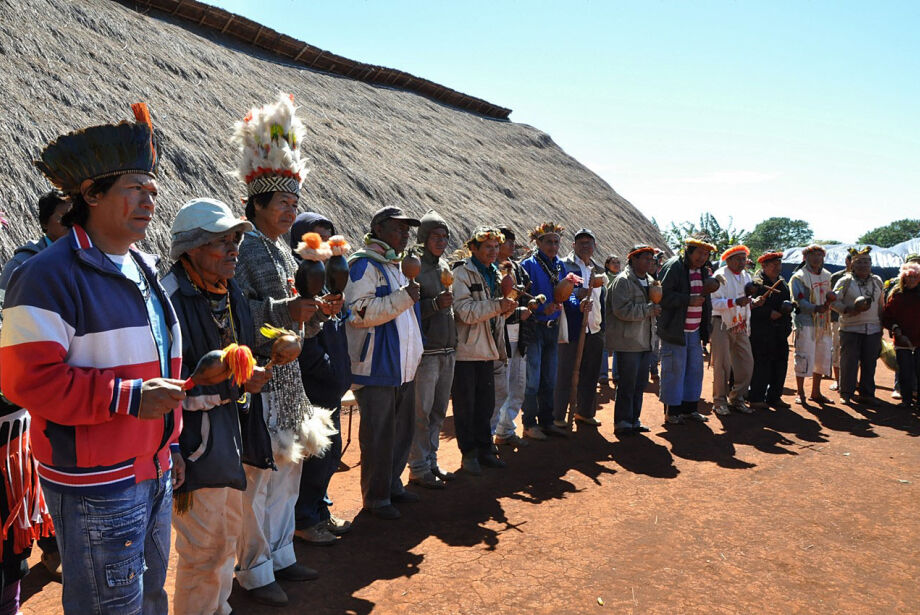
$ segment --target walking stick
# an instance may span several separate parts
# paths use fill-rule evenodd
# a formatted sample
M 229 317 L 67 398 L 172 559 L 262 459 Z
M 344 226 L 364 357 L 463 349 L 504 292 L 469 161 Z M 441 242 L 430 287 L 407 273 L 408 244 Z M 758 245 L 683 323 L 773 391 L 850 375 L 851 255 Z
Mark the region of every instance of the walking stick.
M 586 335 L 587 323 L 587 313 L 582 311 L 582 317 L 573 370 L 570 397 L 569 396 L 567 415 L 567 423 L 570 429 L 574 420 L 574 416 L 577 400 L 578 387 L 580 379 L 580 371 Z M 604 275 L 593 275 L 590 280 L 588 285 L 576 291 L 576 297 L 583 292 L 583 297 L 578 297 L 583 300 L 590 294 L 593 288 L 602 286 L 605 279 Z

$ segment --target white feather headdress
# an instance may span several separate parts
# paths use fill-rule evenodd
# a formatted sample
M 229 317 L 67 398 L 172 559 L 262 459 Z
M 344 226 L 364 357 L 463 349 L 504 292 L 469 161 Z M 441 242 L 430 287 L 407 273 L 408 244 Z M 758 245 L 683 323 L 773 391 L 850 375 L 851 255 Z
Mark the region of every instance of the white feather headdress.
M 281 92 L 275 103 L 253 108 L 242 120 L 235 123 L 231 143 L 238 146 L 241 151 L 241 160 L 235 175 L 246 184 L 248 196 L 268 192 L 282 191 L 298 194 L 308 171 L 306 159 L 302 159 L 299 149 L 300 144 L 306 132 L 303 124 L 296 114 L 293 95 Z

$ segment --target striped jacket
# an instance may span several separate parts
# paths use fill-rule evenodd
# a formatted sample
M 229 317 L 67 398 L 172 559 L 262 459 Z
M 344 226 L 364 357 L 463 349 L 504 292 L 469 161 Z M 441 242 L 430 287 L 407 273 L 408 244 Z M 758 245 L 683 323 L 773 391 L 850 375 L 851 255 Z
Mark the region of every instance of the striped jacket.
M 139 267 L 162 304 L 170 334 L 170 374 L 161 374 L 159 354 L 150 326 L 146 305 L 139 291 L 91 241 L 85 230 L 75 225 L 70 234 L 28 261 L 14 273 L 5 299 L 0 346 L 0 388 L 8 399 L 28 409 L 32 416 L 31 437 L 44 487 L 84 493 L 114 491 L 144 480 L 154 478 L 170 467 L 170 445 L 177 442 L 181 424 L 181 405 L 161 420 L 138 419 L 142 381 L 163 376 L 180 378 L 182 343 L 175 313 L 156 278 L 154 257 L 132 250 Z

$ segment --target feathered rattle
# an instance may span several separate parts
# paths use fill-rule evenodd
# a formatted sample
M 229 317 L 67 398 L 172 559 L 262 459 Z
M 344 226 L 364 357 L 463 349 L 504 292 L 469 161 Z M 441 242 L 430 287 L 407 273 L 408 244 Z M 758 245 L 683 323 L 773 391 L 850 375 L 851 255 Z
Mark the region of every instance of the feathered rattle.
M 242 386 L 252 378 L 253 373 L 256 362 L 249 347 L 233 343 L 221 350 L 214 350 L 207 353 L 200 358 L 193 372 L 183 385 L 183 390 L 189 390 L 196 386 L 208 386 L 215 385 L 231 377 L 236 386 Z
M 278 328 L 268 324 L 264 324 L 260 329 L 261 336 L 274 340 L 271 348 L 270 359 L 265 368 L 274 365 L 284 365 L 292 362 L 299 357 L 302 346 L 302 339 L 296 333 L 282 328 Z

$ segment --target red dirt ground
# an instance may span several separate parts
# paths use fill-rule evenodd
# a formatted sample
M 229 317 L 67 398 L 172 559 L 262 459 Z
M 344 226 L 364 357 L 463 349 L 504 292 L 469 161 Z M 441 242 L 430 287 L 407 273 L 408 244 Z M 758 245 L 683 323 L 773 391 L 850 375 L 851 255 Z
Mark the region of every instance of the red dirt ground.
M 888 404 L 875 408 L 835 405 L 710 418 L 710 423 L 663 427 L 661 407 L 650 390 L 645 397 L 643 419 L 654 428 L 649 437 L 613 438 L 610 388 L 602 388 L 601 429 L 578 429 L 571 438 L 537 442 L 517 452 L 504 449 L 509 468 L 489 471 L 481 478 L 461 477 L 441 492 L 423 491 L 421 503 L 402 505 L 403 519 L 383 522 L 360 513 L 357 416 L 353 441 L 330 488 L 336 515 L 355 520 L 355 529 L 332 548 L 311 547 L 296 541 L 298 560 L 321 571 L 318 581 L 285 585 L 292 602 L 285 610 L 257 606 L 236 587 L 231 599 L 236 615 L 283 613 L 340 614 L 657 613 L 920 613 L 920 543 L 917 488 L 920 483 L 920 418 Z M 60 614 L 60 585 L 50 581 L 33 553 L 33 568 L 23 585 L 24 615 Z M 457 468 L 459 459 L 450 416 L 441 439 L 443 466 Z M 893 374 L 879 365 L 880 398 L 889 400 Z M 172 596 L 175 552 L 167 588 Z

